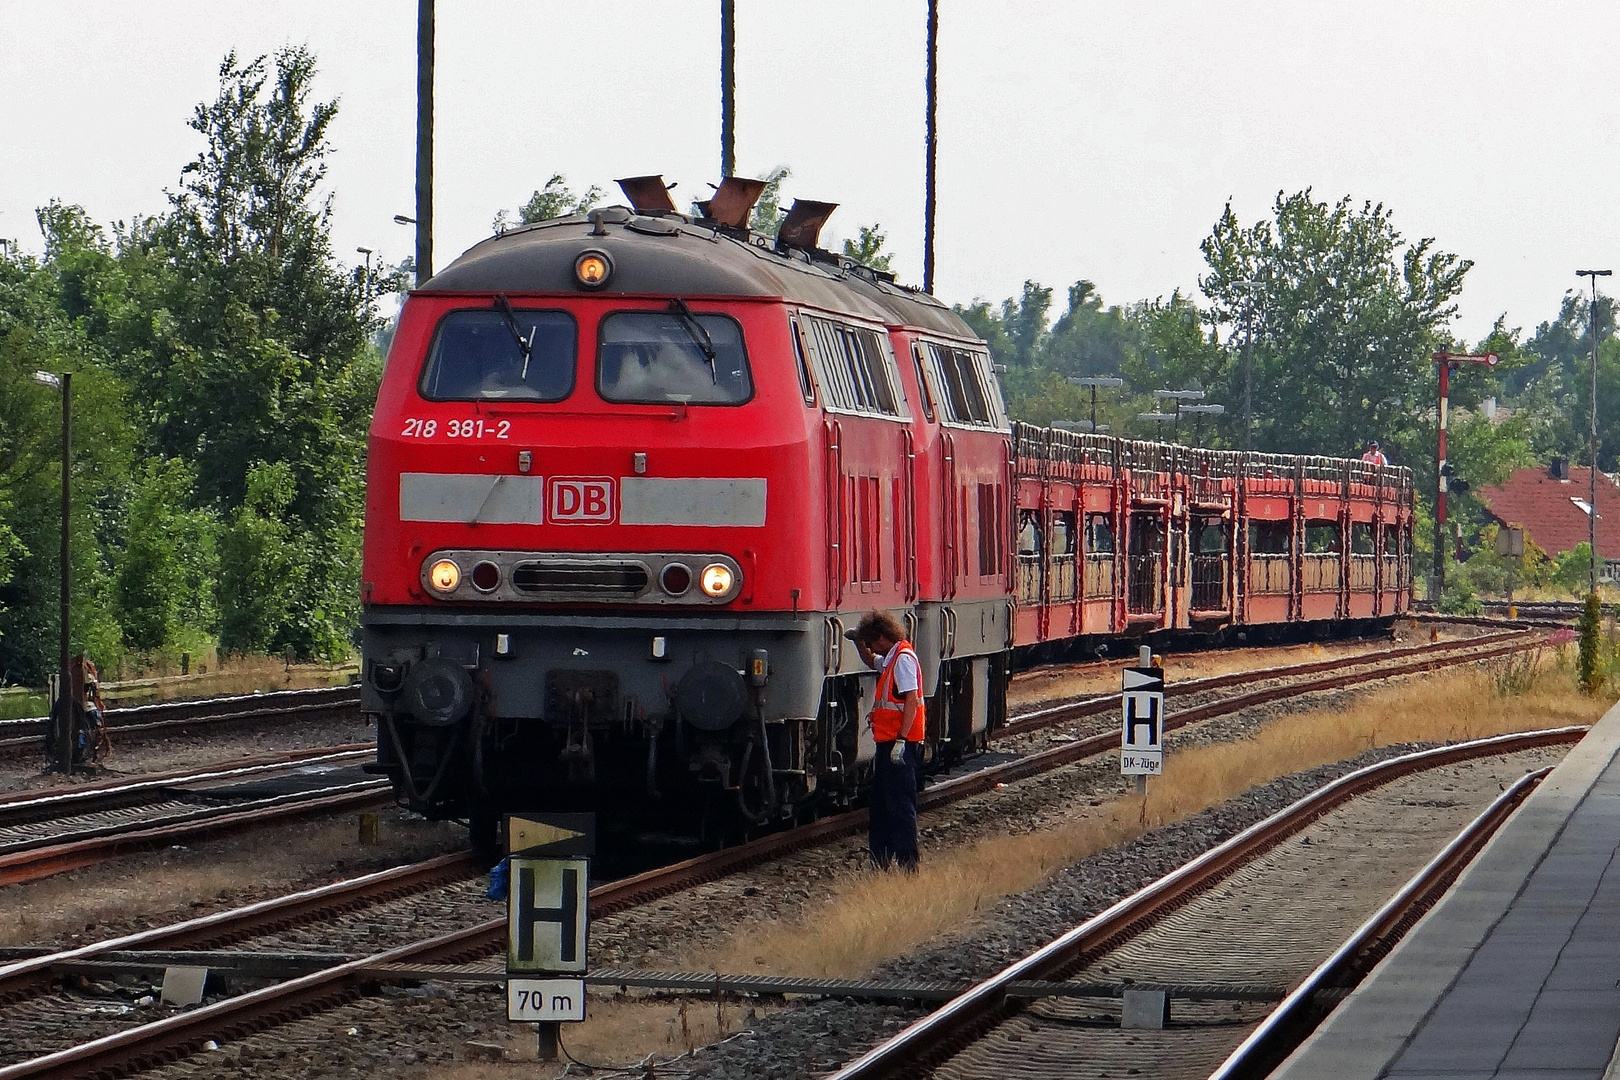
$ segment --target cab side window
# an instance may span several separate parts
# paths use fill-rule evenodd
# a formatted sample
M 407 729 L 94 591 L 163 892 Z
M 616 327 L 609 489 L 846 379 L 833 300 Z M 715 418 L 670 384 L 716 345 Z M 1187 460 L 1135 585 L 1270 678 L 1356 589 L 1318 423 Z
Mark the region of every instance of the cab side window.
M 827 407 L 833 410 L 899 418 L 905 415 L 905 403 L 885 334 L 867 328 L 841 323 L 819 316 L 802 316 Z
M 946 422 L 967 426 L 990 427 L 1005 427 L 1007 422 L 998 387 L 991 372 L 987 354 L 953 346 L 930 342 L 924 345 L 929 361 L 929 368 L 940 391 L 940 406 Z

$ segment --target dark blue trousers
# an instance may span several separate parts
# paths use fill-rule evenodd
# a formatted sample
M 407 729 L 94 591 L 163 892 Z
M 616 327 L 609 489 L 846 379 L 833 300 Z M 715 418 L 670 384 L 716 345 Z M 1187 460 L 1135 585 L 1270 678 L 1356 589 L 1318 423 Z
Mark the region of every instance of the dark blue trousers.
M 897 741 L 878 743 L 874 777 L 869 806 L 869 848 L 874 864 L 882 870 L 896 864 L 905 871 L 915 870 L 918 860 L 917 829 L 917 783 L 920 750 L 918 744 Z

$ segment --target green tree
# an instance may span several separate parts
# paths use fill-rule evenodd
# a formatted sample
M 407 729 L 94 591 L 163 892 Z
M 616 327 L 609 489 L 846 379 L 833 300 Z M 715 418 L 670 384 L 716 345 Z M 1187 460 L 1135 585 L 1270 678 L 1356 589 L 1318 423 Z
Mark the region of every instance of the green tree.
M 863 225 L 859 226 L 858 240 L 845 239 L 842 246 L 842 254 L 862 265 L 881 272 L 890 272 L 891 255 L 882 251 L 886 241 L 886 236 L 881 230 L 880 223 L 869 226 Z
M 535 190 L 528 200 L 512 214 L 504 209 L 498 212 L 492 223 L 492 229 L 497 232 L 510 228 L 588 211 L 600 202 L 605 192 L 599 187 L 593 184 L 583 196 L 576 195 L 569 187 L 563 173 L 552 174 L 542 189 Z
M 764 178 L 765 186 L 750 215 L 749 227 L 752 232 L 774 239 L 778 236 L 782 222 L 786 215 L 781 206 L 781 186 L 792 174 L 790 166 L 782 165 L 771 169 Z
M 219 541 L 221 620 L 220 645 L 228 652 L 268 651 L 284 644 L 291 610 L 289 585 L 298 583 L 306 570 L 284 516 L 294 499 L 295 485 L 292 470 L 286 463 L 259 463 L 250 467 L 245 500 L 237 507 Z
M 1211 316 L 1217 324 L 1235 327 L 1251 312 L 1254 319 L 1255 416 L 1256 446 L 1269 451 L 1352 454 L 1369 438 L 1379 438 L 1398 462 L 1417 464 L 1433 444 L 1433 423 L 1426 420 L 1435 397 L 1435 371 L 1430 356 L 1456 310 L 1455 301 L 1471 262 L 1435 249 L 1432 238 L 1408 243 L 1394 226 L 1392 211 L 1370 202 L 1357 206 L 1347 197 L 1333 204 L 1316 201 L 1309 190 L 1276 197 L 1272 218 L 1244 227 L 1229 204 L 1201 246 L 1209 269 L 1199 284 L 1212 303 Z
M 215 586 L 218 573 L 217 518 L 211 510 L 193 508 L 195 470 L 178 459 L 151 459 L 144 466 L 127 509 L 125 543 L 116 560 L 116 584 L 125 637 L 131 646 L 146 650 L 193 645 L 190 635 L 216 630 Z
M 371 342 L 381 326 L 368 301 L 373 289 L 399 287 L 398 280 L 366 283 L 361 271 L 340 266 L 331 252 L 331 196 L 321 194 L 330 147 L 326 135 L 338 105 L 314 100 L 315 57 L 304 48 L 284 48 L 246 64 L 229 54 L 221 67 L 217 99 L 198 106 L 190 125 L 205 138 L 205 148 L 185 170 L 166 218 L 138 224 L 123 239 L 130 264 L 153 268 L 144 334 L 124 350 L 121 363 L 150 409 L 154 450 L 195 465 L 199 498 L 227 517 L 247 498 L 249 470 L 255 462 L 285 465 L 292 484 L 284 512 L 289 525 L 312 546 L 335 556 L 311 562 L 305 573 L 270 584 L 284 595 L 245 621 L 255 624 L 265 610 L 285 610 L 286 623 L 271 635 L 307 654 L 331 648 L 331 626 L 352 625 L 358 609 L 357 547 L 361 521 L 365 436 L 382 364 Z M 244 594 L 221 592 L 222 627 L 239 625 L 228 608 Z

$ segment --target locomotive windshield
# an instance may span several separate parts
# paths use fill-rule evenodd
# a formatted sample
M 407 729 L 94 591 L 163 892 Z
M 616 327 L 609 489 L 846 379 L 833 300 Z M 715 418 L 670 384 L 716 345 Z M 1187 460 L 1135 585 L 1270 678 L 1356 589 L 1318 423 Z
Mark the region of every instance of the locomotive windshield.
M 511 309 L 511 323 L 501 310 L 485 309 L 453 311 L 441 321 L 422 377 L 421 394 L 431 400 L 517 400 L 550 402 L 562 400 L 571 392 L 574 380 L 577 331 L 572 317 L 561 311 Z M 527 357 L 511 329 L 514 322 L 530 345 Z
M 751 379 L 740 326 L 728 316 L 662 312 L 619 312 L 603 318 L 599 329 L 598 386 L 604 400 L 619 403 L 664 403 L 678 401 L 694 404 L 734 405 L 748 401 L 752 395 Z

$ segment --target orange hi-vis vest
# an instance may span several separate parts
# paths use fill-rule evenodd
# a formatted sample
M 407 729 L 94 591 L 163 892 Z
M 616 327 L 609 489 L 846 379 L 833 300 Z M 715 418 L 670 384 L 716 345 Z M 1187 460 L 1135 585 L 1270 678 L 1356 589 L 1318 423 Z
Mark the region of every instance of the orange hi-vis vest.
M 915 650 L 907 640 L 896 644 L 892 658 L 879 674 L 874 703 L 870 714 L 875 742 L 892 742 L 900 737 L 905 704 L 903 696 L 895 694 L 893 670 L 901 655 L 909 654 L 916 660 Z M 919 702 L 911 729 L 907 734 L 907 742 L 921 742 L 926 734 L 926 712 L 919 685 Z M 921 672 L 919 660 L 919 683 Z

